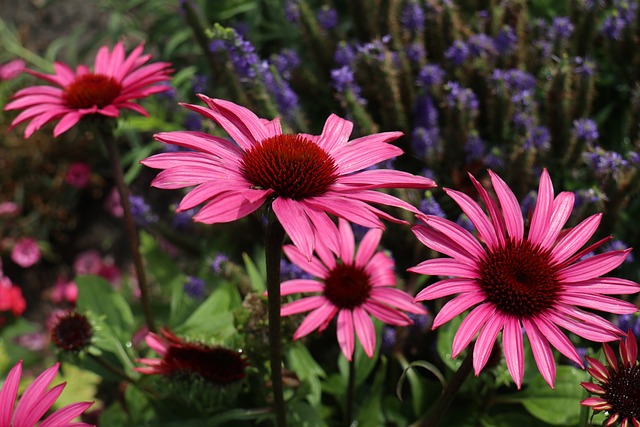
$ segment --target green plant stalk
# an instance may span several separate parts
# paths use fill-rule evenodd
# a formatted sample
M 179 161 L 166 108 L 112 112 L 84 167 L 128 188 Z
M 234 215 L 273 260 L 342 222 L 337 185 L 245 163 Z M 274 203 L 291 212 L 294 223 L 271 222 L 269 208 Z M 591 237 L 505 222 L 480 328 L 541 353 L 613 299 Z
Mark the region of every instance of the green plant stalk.
M 149 290 L 140 248 L 138 231 L 132 214 L 131 205 L 129 199 L 129 190 L 125 182 L 119 151 L 116 138 L 111 135 L 101 135 L 106 141 L 112 168 L 114 178 L 120 197 L 124 215 L 125 230 L 131 253 L 133 260 L 140 291 L 140 297 L 146 324 L 150 331 L 156 331 L 153 316 L 150 305 Z
M 349 363 L 348 384 L 345 417 L 345 427 L 350 427 L 354 418 L 355 396 L 355 384 L 356 380 L 355 369 L 355 353 Z
M 426 419 L 418 425 L 421 427 L 436 427 L 439 423 L 441 419 L 445 414 L 458 392 L 473 368 L 473 345 L 470 345 L 467 350 L 467 354 L 462 363 L 445 388 Z
M 274 398 L 273 407 L 276 417 L 276 426 L 281 427 L 286 427 L 286 415 L 284 403 L 282 377 L 282 361 L 280 309 L 281 303 L 280 280 L 280 263 L 285 231 L 273 212 L 270 212 L 266 233 L 265 246 L 268 301 L 268 325 L 270 356 L 271 378 Z

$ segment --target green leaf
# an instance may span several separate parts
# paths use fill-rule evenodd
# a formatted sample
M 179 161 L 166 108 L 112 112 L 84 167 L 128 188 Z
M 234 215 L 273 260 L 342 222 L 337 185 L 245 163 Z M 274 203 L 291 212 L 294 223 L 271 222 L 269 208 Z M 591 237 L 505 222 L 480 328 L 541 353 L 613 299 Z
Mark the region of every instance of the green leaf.
M 326 377 L 326 374 L 319 364 L 315 360 L 306 347 L 298 342 L 287 351 L 287 361 L 290 368 L 297 375 L 300 380 L 309 382 L 310 391 L 307 397 L 308 402 L 312 405 L 319 405 L 321 396 L 321 385 L 320 378 Z
M 209 297 L 202 303 L 184 323 L 174 328 L 176 333 L 183 334 L 210 336 L 223 340 L 237 333 L 233 321 L 234 318 L 231 309 L 232 293 L 238 293 L 232 284 L 225 282 L 208 296 Z
M 77 309 L 82 312 L 86 311 L 98 316 L 104 316 L 106 320 L 105 323 L 123 343 L 129 340 L 133 329 L 134 319 L 132 312 L 127 302 L 124 297 L 114 290 L 111 284 L 104 279 L 97 276 L 88 275 L 86 276 L 78 276 L 75 281 L 78 288 L 78 292 Z
M 462 321 L 462 316 L 457 316 L 442 326 L 438 330 L 437 342 L 436 347 L 437 351 L 445 365 L 453 371 L 457 371 L 462 362 L 461 356 L 453 360 L 451 356 L 452 352 L 452 345 L 455 334 L 458 330 Z
M 381 357 L 379 366 L 372 385 L 366 389 L 366 397 L 358 409 L 356 405 L 357 411 L 356 417 L 358 427 L 377 427 L 384 424 L 384 416 L 382 410 L 381 399 L 383 391 L 386 373 L 387 358 Z
M 396 394 L 401 401 L 402 399 L 402 389 L 405 379 L 408 379 L 411 391 L 412 407 L 415 415 L 419 417 L 426 409 L 425 404 L 432 399 L 427 400 L 427 394 L 430 390 L 426 385 L 424 380 L 419 376 L 414 368 L 419 367 L 425 369 L 434 375 L 440 383 L 441 390 L 446 386 L 446 381 L 444 377 L 437 367 L 430 363 L 425 361 L 416 361 L 409 363 L 405 360 L 403 356 L 399 355 L 398 359 L 403 369 L 403 373 L 398 380 L 396 388 Z
M 266 280 L 247 253 L 243 253 L 242 255 L 252 288 L 259 293 L 266 291 Z
M 555 388 L 551 389 L 541 376 L 534 378 L 527 389 L 519 393 L 511 395 L 512 401 L 518 401 L 523 404 L 529 413 L 540 420 L 552 425 L 575 425 L 579 421 L 580 411 L 580 401 L 583 397 L 583 389 L 579 384 L 587 379 L 587 372 L 568 366 L 558 366 L 555 383 Z
M 544 427 L 549 425 L 547 424 L 543 424 L 539 421 L 526 414 L 518 413 L 504 413 L 489 417 L 483 417 L 480 421 L 482 427 L 515 427 L 513 426 L 522 427 Z

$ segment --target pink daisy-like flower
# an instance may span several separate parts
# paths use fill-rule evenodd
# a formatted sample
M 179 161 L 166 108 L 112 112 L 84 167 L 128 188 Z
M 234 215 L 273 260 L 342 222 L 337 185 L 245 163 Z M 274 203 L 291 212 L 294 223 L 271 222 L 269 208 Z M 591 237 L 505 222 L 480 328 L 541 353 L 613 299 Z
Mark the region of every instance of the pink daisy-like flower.
M 608 417 L 604 425 L 609 427 L 615 425 L 622 427 L 640 427 L 640 364 L 637 359 L 638 353 L 638 345 L 634 335 L 630 329 L 626 336 L 626 341 L 620 341 L 620 348 L 621 366 L 619 365 L 614 352 L 608 344 L 603 343 L 603 350 L 608 366 L 593 358 L 586 357 L 590 367 L 588 371 L 598 383 L 582 382 L 581 384 L 587 391 L 598 396 L 585 399 L 580 404 L 591 407 L 594 411 L 607 411 Z
M 26 390 L 16 405 L 19 384 L 22 371 L 22 362 L 18 362 L 11 370 L 0 391 L 0 427 L 18 426 L 23 427 L 35 427 L 39 420 L 55 402 L 62 392 L 66 383 L 59 384 L 48 390 L 47 388 L 56 375 L 61 364 L 57 363 L 40 374 Z M 92 402 L 79 402 L 70 404 L 54 412 L 41 422 L 37 427 L 91 427 L 92 425 L 80 422 L 71 422 L 94 403 Z
M 272 200 L 272 207 L 279 221 L 295 245 L 309 258 L 317 241 L 322 241 L 332 249 L 337 249 L 336 227 L 327 214 L 332 214 L 369 228 L 383 227 L 380 219 L 397 220 L 369 203 L 375 203 L 398 207 L 417 212 L 416 208 L 394 196 L 375 191 L 381 188 L 431 188 L 436 184 L 430 179 L 392 170 L 363 170 L 377 163 L 402 154 L 402 150 L 388 143 L 402 135 L 402 132 L 384 132 L 348 141 L 354 124 L 335 115 L 329 117 L 320 136 L 304 134 L 283 134 L 279 119 L 269 121 L 259 118 L 249 110 L 231 102 L 198 95 L 209 106 L 185 105 L 189 109 L 215 121 L 228 133 L 235 142 L 200 132 L 182 131 L 156 134 L 155 138 L 162 142 L 188 148 L 195 151 L 158 154 L 142 161 L 147 166 L 165 170 L 158 174 L 152 185 L 159 188 L 170 189 L 197 186 L 184 197 L 178 207 L 181 212 L 205 203 L 193 220 L 210 224 L 234 221 L 255 211 L 267 201 Z
M 41 252 L 37 242 L 34 238 L 28 237 L 21 238 L 15 242 L 11 252 L 11 259 L 18 265 L 24 268 L 31 267 L 39 261 L 41 257 Z
M 25 71 L 59 87 L 45 86 L 35 86 L 21 89 L 12 97 L 12 101 L 5 106 L 5 110 L 23 110 L 11 123 L 12 128 L 23 122 L 30 121 L 25 130 L 25 138 L 29 137 L 46 123 L 60 119 L 53 132 L 55 137 L 67 131 L 81 120 L 84 116 L 96 114 L 114 118 L 119 116 L 120 109 L 130 109 L 147 116 L 146 110 L 132 101 L 157 93 L 169 90 L 169 86 L 155 84 L 169 80 L 170 63 L 162 62 L 144 65 L 152 56 L 142 54 L 143 44 L 135 48 L 127 58 L 123 44 L 119 41 L 111 52 L 106 45 L 98 50 L 93 71 L 84 65 L 78 66 L 75 72 L 68 65 L 58 62 L 54 63 L 55 74 L 45 74 L 29 70 Z
M 556 370 L 551 346 L 582 367 L 582 362 L 575 348 L 559 327 L 566 329 L 588 340 L 603 342 L 617 339 L 623 333 L 615 325 L 596 314 L 582 310 L 578 307 L 619 314 L 633 313 L 638 310 L 633 304 L 606 295 L 631 294 L 640 291 L 640 284 L 624 279 L 600 276 L 619 266 L 631 250 L 615 250 L 580 260 L 585 255 L 608 240 L 604 239 L 584 249 L 580 250 L 594 234 L 601 220 L 601 214 L 592 215 L 570 230 L 562 230 L 573 209 L 574 195 L 570 192 L 562 192 L 555 197 L 550 177 L 545 169 L 541 176 L 536 204 L 526 238 L 525 225 L 517 199 L 504 181 L 493 172 L 488 171 L 498 200 L 494 200 L 474 177 L 469 175 L 489 213 L 488 218 L 478 204 L 465 194 L 449 189 L 444 190 L 461 208 L 475 226 L 482 244 L 470 233 L 456 224 L 439 217 L 428 215 L 422 218 L 426 224 L 413 227 L 414 234 L 424 245 L 451 257 L 428 260 L 408 270 L 420 274 L 449 277 L 423 289 L 416 297 L 417 302 L 459 294 L 444 305 L 434 320 L 433 327 L 437 327 L 477 305 L 463 321 L 453 340 L 452 356 L 456 357 L 479 333 L 473 352 L 473 364 L 476 375 L 484 368 L 500 330 L 507 367 L 517 386 L 521 386 L 524 368 L 523 329 L 529 340 L 536 363 L 544 379 L 553 388 Z
M 293 245 L 286 245 L 283 249 L 291 261 L 305 271 L 322 280 L 304 279 L 297 279 L 286 281 L 281 284 L 281 295 L 287 295 L 306 292 L 317 292 L 321 294 L 303 298 L 283 305 L 281 309 L 281 315 L 286 316 L 311 311 L 296 331 L 293 338 L 298 339 L 317 329 L 322 332 L 337 314 L 337 338 L 339 346 L 347 359 L 351 361 L 354 350 L 355 335 L 361 343 L 365 352 L 369 357 L 373 357 L 376 343 L 376 336 L 371 315 L 388 324 L 402 326 L 413 324 L 412 320 L 404 313 L 425 314 L 426 310 L 420 305 L 414 304 L 410 295 L 394 287 L 396 283 L 393 262 L 384 252 L 375 252 L 382 236 L 382 230 L 377 228 L 369 230 L 362 240 L 354 257 L 355 241 L 352 229 L 347 221 L 339 219 L 339 247 L 337 252 L 339 260 L 327 247 L 320 245 L 315 248 L 319 258 L 313 257 L 308 261 L 306 255 Z

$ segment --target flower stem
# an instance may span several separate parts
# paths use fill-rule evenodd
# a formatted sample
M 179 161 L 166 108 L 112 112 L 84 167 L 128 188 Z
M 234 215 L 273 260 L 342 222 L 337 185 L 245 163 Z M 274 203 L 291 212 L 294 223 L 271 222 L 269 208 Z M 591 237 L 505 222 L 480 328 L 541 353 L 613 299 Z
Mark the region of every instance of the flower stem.
M 150 331 L 155 331 L 154 321 L 150 306 L 149 297 L 149 290 L 146 278 L 145 271 L 139 246 L 139 237 L 132 213 L 129 198 L 129 190 L 125 182 L 116 138 L 112 137 L 105 137 L 115 181 L 120 197 L 123 209 L 125 226 L 127 237 L 129 243 L 141 295 L 141 301 L 145 318 L 146 324 Z
M 352 359 L 349 363 L 349 367 L 347 397 L 346 407 L 345 426 L 350 427 L 353 421 L 354 416 L 355 392 L 355 382 L 356 378 L 355 371 L 355 355 L 353 355 Z
M 276 416 L 276 426 L 281 427 L 286 427 L 286 416 L 284 403 L 282 379 L 282 357 L 280 311 L 281 299 L 280 284 L 280 264 L 282 248 L 285 232 L 282 226 L 272 213 L 267 226 L 265 246 L 268 301 L 269 338 L 270 356 L 271 376 L 274 398 L 274 409 Z
M 471 345 L 462 363 L 443 391 L 429 415 L 420 425 L 420 427 L 436 427 L 450 406 L 461 387 L 472 370 L 473 366 L 473 346 Z

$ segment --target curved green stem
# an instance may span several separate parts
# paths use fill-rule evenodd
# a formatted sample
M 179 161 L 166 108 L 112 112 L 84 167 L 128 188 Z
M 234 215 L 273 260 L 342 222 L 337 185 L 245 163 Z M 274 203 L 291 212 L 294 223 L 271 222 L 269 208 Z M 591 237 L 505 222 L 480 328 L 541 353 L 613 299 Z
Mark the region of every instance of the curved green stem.
M 345 427 L 351 427 L 354 417 L 355 395 L 355 376 L 355 355 L 353 355 L 352 359 L 349 363 L 348 390 L 347 391 L 346 411 L 345 418 Z
M 286 415 L 284 403 L 282 379 L 282 357 L 280 311 L 281 300 L 280 283 L 280 262 L 285 232 L 282 226 L 272 213 L 267 226 L 265 246 L 268 301 L 269 339 L 270 354 L 271 376 L 274 398 L 274 409 L 276 416 L 276 426 L 281 427 L 286 427 Z

